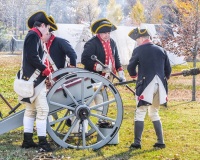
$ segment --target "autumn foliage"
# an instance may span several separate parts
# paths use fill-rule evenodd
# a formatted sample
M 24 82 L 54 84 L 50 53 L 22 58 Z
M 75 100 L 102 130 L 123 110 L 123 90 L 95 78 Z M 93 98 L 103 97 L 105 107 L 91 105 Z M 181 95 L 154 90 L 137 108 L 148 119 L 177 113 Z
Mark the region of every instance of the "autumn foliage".
M 168 50 L 178 55 L 184 55 L 184 56 L 192 58 L 198 54 L 199 54 L 199 49 L 198 51 L 199 45 L 199 14 L 199 0 L 189 1 L 187 1 L 175 0 L 175 6 L 173 6 L 177 9 L 178 13 L 175 15 L 171 15 L 173 16 L 177 16 L 178 20 L 173 22 L 169 24 L 165 24 L 168 28 L 169 29 L 164 31 L 170 34 L 167 36 L 160 35 L 161 42 L 163 47 Z M 173 34 L 171 34 L 167 31 L 173 31 Z M 168 6 L 171 7 L 173 7 L 172 6 Z

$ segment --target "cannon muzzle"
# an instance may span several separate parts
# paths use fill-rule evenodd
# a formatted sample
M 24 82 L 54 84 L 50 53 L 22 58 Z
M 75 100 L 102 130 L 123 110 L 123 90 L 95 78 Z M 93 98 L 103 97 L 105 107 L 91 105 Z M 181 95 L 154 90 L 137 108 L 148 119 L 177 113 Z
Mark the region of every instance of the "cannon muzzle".
M 181 72 L 171 74 L 171 76 L 181 76 L 179 75 L 187 76 L 200 74 L 200 69 L 198 68 L 191 68 L 193 69 L 184 70 Z

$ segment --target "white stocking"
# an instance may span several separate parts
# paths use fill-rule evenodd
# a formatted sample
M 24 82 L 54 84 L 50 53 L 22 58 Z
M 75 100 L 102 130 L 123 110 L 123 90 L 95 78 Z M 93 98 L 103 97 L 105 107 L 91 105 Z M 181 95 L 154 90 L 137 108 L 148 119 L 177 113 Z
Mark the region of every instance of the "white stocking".
M 33 129 L 35 118 L 31 118 L 26 116 L 24 116 L 23 121 L 24 129 L 24 133 L 33 133 Z
M 46 138 L 46 124 L 47 126 L 46 120 L 40 120 L 36 119 L 37 135 L 40 136 L 45 136 Z

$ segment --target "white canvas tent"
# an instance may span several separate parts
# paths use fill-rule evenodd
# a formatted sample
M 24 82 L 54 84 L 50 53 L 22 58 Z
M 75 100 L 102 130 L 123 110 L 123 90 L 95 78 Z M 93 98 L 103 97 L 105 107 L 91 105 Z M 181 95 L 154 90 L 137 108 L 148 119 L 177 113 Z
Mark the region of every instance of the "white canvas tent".
M 55 35 L 59 37 L 63 38 L 69 41 L 72 46 L 76 52 L 78 57 L 77 60 L 77 62 L 80 62 L 81 60 L 81 55 L 85 42 L 90 39 L 91 36 L 92 38 L 92 34 L 90 32 L 88 27 L 82 24 L 57 24 L 58 28 L 58 30 L 54 32 Z
M 81 56 L 85 42 L 89 40 L 92 36 L 89 27 L 83 24 L 57 24 L 58 26 L 58 30 L 54 32 L 56 36 L 61 37 L 68 40 L 76 52 L 78 57 L 77 59 L 77 63 L 81 61 Z M 122 65 L 126 65 L 128 64 L 132 54 L 133 50 L 136 45 L 135 46 L 135 41 L 131 39 L 128 35 L 129 32 L 136 27 L 121 26 L 117 26 L 117 30 L 111 32 L 111 37 L 115 40 L 117 45 L 120 58 Z M 170 61 L 172 65 L 182 64 L 185 63 L 184 58 L 185 57 L 178 57 L 172 53 L 168 53 Z M 154 24 L 141 24 L 144 25 L 140 27 L 145 27 L 149 29 L 151 33 L 152 34 L 156 34 L 156 32 Z
M 128 65 L 129 61 L 129 60 L 131 57 L 133 50 L 135 46 L 135 41 L 131 39 L 128 35 L 128 34 L 133 28 L 134 27 L 117 26 L 117 30 L 116 30 L 112 32 L 111 31 L 111 36 L 115 41 L 117 45 L 119 55 L 122 65 Z

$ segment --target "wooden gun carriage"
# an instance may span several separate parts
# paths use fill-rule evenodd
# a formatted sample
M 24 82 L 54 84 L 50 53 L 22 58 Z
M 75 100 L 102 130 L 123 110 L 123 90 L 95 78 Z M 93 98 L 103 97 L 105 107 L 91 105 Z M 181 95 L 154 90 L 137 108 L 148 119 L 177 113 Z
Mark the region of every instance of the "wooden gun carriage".
M 53 73 L 52 78 L 57 78 L 54 84 L 49 90 L 47 94 L 47 99 L 50 110 L 48 119 L 47 124 L 47 131 L 50 137 L 60 146 L 65 148 L 84 149 L 92 148 L 94 150 L 98 149 L 102 147 L 107 144 L 115 137 L 119 130 L 122 122 L 123 116 L 123 107 L 122 100 L 118 91 L 114 85 L 110 81 L 99 75 L 79 68 L 66 68 L 64 69 L 60 69 Z M 19 127 L 23 126 L 23 118 L 25 109 L 21 111 L 11 114 L 0 121 L 0 134 L 3 134 Z M 106 122 L 109 126 L 109 131 L 106 135 L 101 129 L 101 122 Z M 103 96 L 103 102 L 99 104 L 94 103 L 96 96 L 101 93 Z

